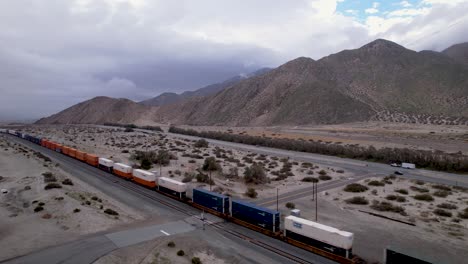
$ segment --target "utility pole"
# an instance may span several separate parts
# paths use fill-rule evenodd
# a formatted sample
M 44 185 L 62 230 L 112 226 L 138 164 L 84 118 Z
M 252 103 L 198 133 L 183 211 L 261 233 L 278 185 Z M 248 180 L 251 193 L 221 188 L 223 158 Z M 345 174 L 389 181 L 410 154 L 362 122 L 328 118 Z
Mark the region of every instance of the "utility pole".
M 211 168 L 209 171 L 209 178 L 210 188 L 210 192 L 212 190 L 212 186 L 211 173 Z
M 277 202 L 276 200 L 277 204 L 276 202 L 277 207 L 277 211 L 279 211 L 279 199 L 278 195 L 279 191 L 279 188 L 277 188 L 277 197 L 276 195 L 277 200 L 276 198 Z
M 315 205 L 316 209 L 315 220 L 317 223 L 318 219 L 318 185 L 319 184 L 315 183 L 315 197 L 316 195 L 315 199 L 316 207 Z

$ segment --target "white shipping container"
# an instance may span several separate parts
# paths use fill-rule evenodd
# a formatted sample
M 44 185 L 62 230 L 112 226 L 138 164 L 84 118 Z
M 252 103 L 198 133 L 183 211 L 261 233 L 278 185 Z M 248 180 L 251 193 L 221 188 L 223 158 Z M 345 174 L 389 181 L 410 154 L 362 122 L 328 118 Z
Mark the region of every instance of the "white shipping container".
M 146 181 L 154 182 L 156 181 L 156 177 L 153 173 L 143 170 L 139 169 L 135 169 L 134 171 L 133 169 L 133 175 L 134 177 L 142 179 Z
M 5 129 L 0 129 L 1 134 L 2 133 L 6 133 L 8 131 Z
M 352 248 L 353 242 L 353 233 L 342 231 L 338 229 L 301 218 L 293 216 L 289 216 L 285 218 L 285 229 L 300 235 L 314 239 L 328 244 L 334 246 L 348 250 Z
M 415 165 L 416 164 L 408 163 L 402 163 L 401 167 L 403 168 L 410 169 L 414 169 L 416 168 Z
M 113 167 L 114 163 L 112 160 L 107 159 L 103 158 L 99 158 L 99 164 L 107 167 Z
M 186 192 L 187 188 L 187 185 L 184 183 L 168 178 L 164 177 L 160 177 L 159 179 L 158 177 L 158 185 L 164 187 L 173 191 L 180 192 L 178 193 Z
M 12 135 L 16 135 L 16 131 L 12 130 L 8 130 L 8 133 Z
M 132 167 L 121 163 L 114 163 L 113 166 L 114 170 L 116 170 L 126 173 L 131 173 L 132 171 Z

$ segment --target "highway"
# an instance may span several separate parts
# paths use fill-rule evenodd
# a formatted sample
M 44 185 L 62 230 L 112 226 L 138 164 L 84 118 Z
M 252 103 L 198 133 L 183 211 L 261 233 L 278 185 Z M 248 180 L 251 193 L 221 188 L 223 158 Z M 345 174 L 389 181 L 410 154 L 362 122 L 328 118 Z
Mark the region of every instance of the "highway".
M 249 255 L 241 256 L 246 263 L 263 263 L 266 258 L 271 263 L 334 263 L 327 259 L 283 242 L 248 229 L 231 223 L 221 222 L 212 215 L 205 231 L 201 231 L 202 223 L 197 216 L 201 214 L 199 210 L 190 206 L 105 172 L 69 157 L 13 136 L 7 136 L 12 141 L 39 152 L 51 158 L 54 163 L 60 163 L 60 168 L 121 202 L 154 215 L 166 215 L 176 219 L 162 227 L 161 225 L 152 225 L 144 227 L 127 227 L 127 229 L 116 232 L 87 235 L 83 239 L 33 252 L 29 254 L 0 262 L 3 263 L 92 263 L 97 259 L 117 249 L 154 239 L 160 236 L 180 232 L 186 232 L 195 236 L 206 236 L 207 240 L 222 241 L 241 251 L 253 250 L 265 258 L 262 262 Z

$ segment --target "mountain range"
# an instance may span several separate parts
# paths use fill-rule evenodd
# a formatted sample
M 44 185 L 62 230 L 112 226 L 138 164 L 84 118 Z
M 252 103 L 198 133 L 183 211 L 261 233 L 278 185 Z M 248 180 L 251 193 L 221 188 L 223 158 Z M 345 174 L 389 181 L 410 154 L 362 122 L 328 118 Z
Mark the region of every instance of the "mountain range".
M 386 40 L 378 39 L 357 49 L 341 51 L 318 60 L 302 57 L 290 61 L 276 68 L 222 85 L 217 84 L 212 88 L 205 89 L 209 93 L 193 93 L 166 96 L 162 95 L 140 104 L 127 100 L 106 98 L 106 105 L 102 105 L 104 100 L 101 96 L 71 107 L 50 117 L 41 119 L 37 123 L 98 123 L 109 122 L 132 123 L 167 123 L 201 125 L 255 126 L 333 124 L 351 122 L 375 120 L 412 123 L 429 123 L 468 124 L 468 43 L 457 44 L 441 52 L 429 51 L 417 52 Z

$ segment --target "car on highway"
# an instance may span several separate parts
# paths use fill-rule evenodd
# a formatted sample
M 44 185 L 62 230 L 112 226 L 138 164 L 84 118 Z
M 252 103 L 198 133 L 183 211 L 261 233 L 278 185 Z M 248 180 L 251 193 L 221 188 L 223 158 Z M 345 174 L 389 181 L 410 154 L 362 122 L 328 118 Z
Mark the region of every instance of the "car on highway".
M 400 171 L 395 171 L 394 174 L 398 175 L 402 175 L 404 174 Z

